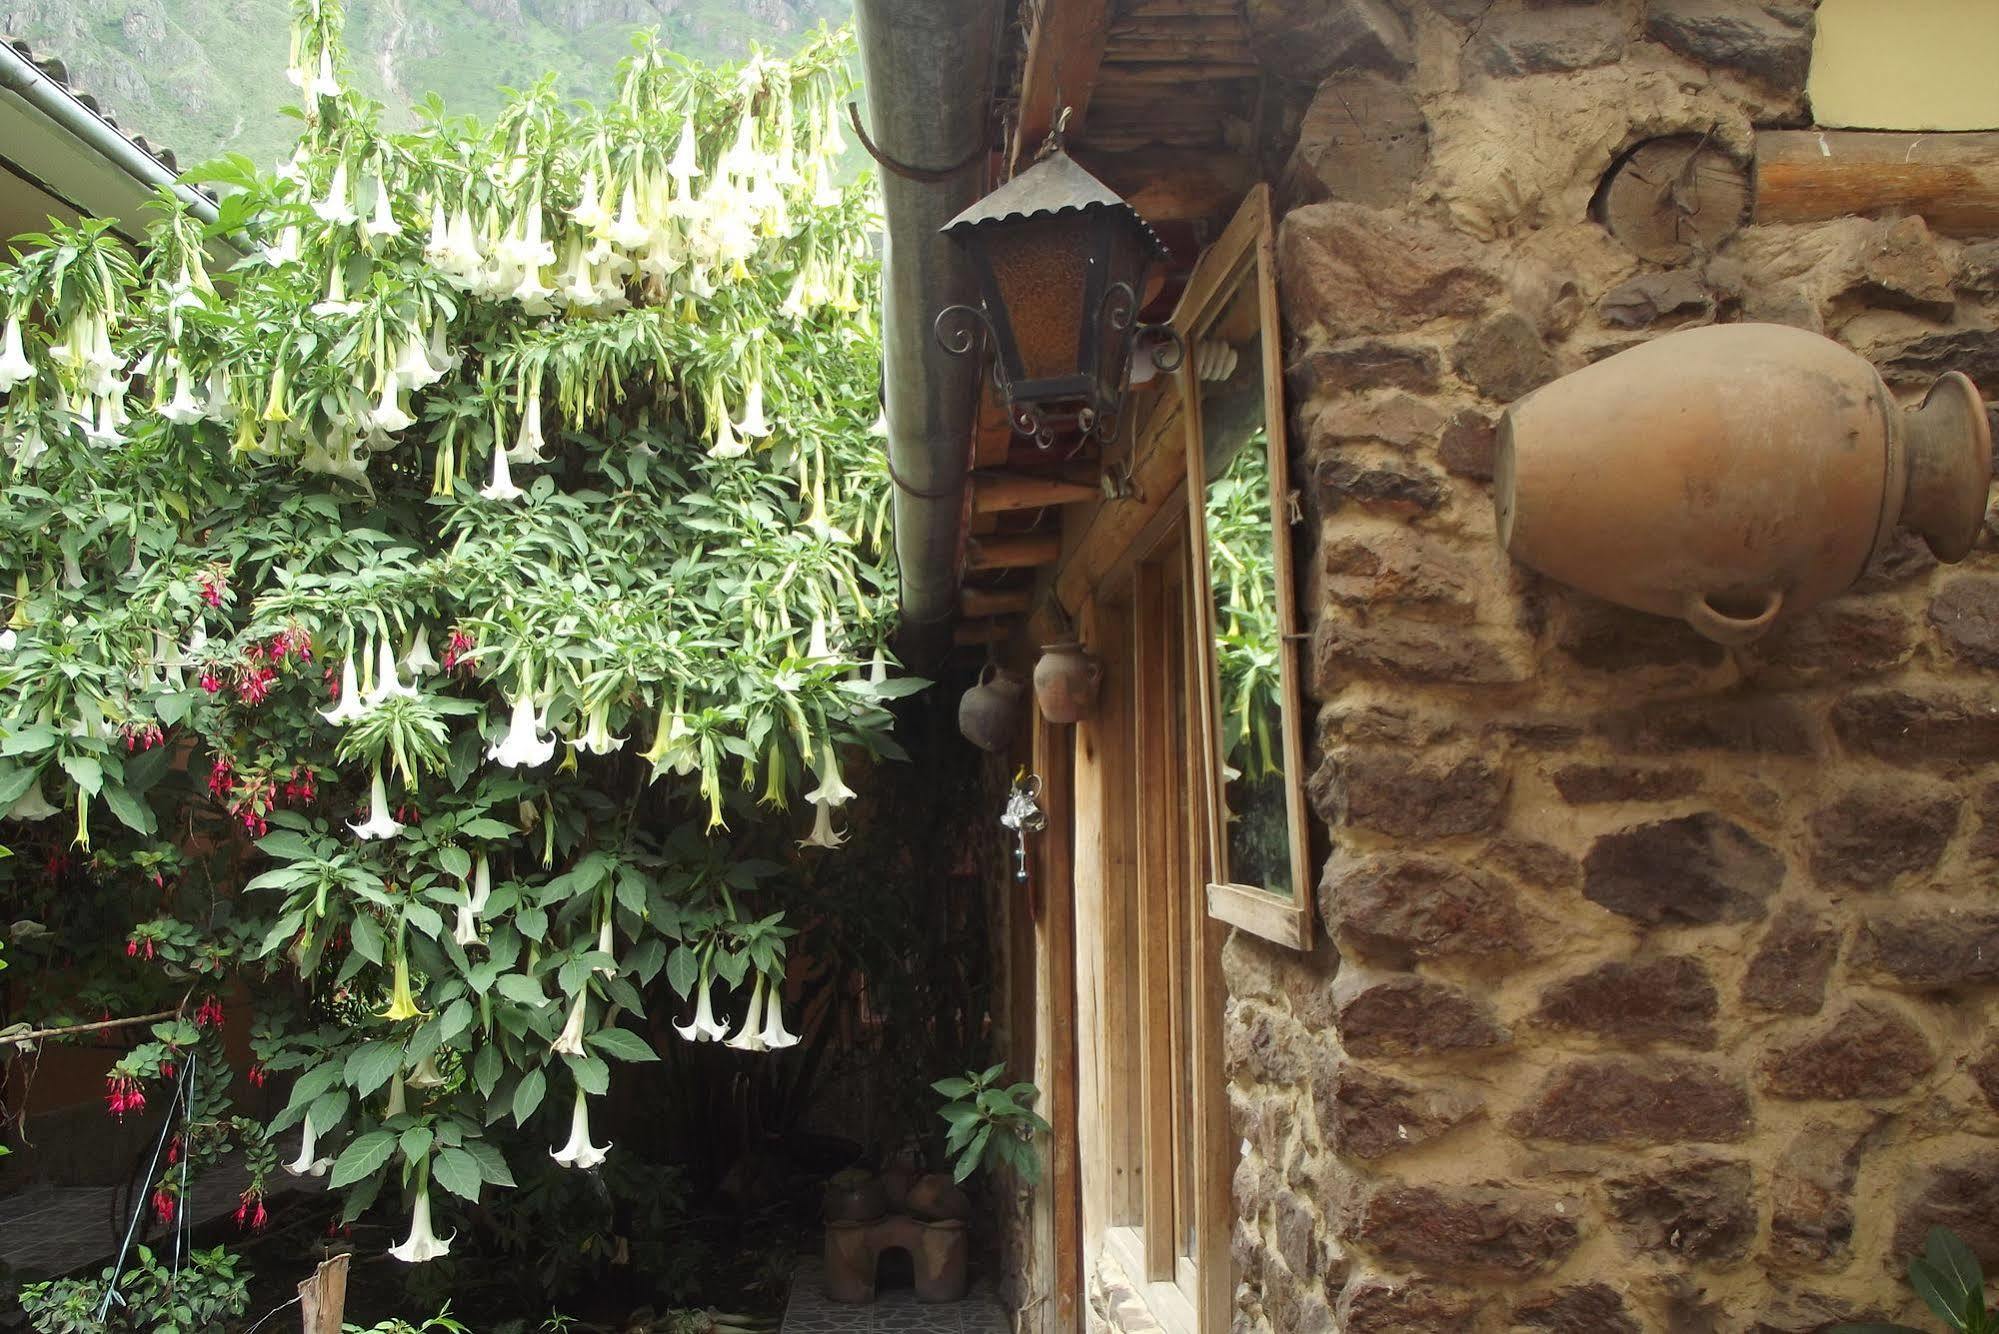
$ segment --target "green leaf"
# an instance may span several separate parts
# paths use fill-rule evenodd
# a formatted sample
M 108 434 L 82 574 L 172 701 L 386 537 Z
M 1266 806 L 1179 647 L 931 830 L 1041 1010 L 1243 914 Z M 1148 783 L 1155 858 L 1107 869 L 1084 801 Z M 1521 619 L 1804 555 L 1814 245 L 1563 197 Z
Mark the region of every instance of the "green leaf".
M 350 930 L 354 953 L 379 967 L 384 961 L 385 936 L 380 926 L 372 916 L 365 912 L 357 912 L 352 920 Z
M 454 1194 L 476 1203 L 480 1193 L 482 1174 L 477 1161 L 463 1148 L 446 1148 L 437 1154 L 431 1165 L 432 1179 Z
M 699 967 L 698 960 L 693 950 L 681 944 L 673 950 L 667 961 L 666 972 L 668 983 L 681 998 L 687 998 L 698 981 Z
M 448 875 L 462 880 L 469 876 L 471 868 L 471 857 L 463 848 L 455 846 L 446 846 L 438 851 L 437 858 L 438 866 Z
M 660 1058 L 647 1042 L 631 1031 L 619 1028 L 608 1028 L 590 1034 L 587 1039 L 588 1045 L 618 1059 L 630 1062 L 656 1061 Z
M 535 980 L 523 974 L 511 973 L 499 978 L 494 987 L 502 996 L 519 1004 L 538 1008 L 547 1003 L 548 998 Z
M 59 763 L 81 792 L 90 797 L 97 796 L 102 786 L 103 768 L 99 761 L 89 756 L 67 755 L 60 756 Z
M 543 1101 L 546 1091 L 546 1074 L 538 1068 L 525 1073 L 516 1089 L 512 1104 L 513 1115 L 517 1125 L 525 1126 L 527 1121 Z
M 609 1091 L 609 1068 L 603 1061 L 591 1056 L 567 1056 L 563 1058 L 579 1086 L 588 1094 L 601 1096 Z
M 500 1186 L 511 1187 L 516 1184 L 504 1156 L 497 1147 L 482 1139 L 469 1139 L 463 1146 L 464 1151 L 476 1161 L 482 1178 L 486 1181 Z
M 931 1085 L 932 1089 L 941 1095 L 955 1100 L 965 1098 L 974 1092 L 974 1085 L 966 1079 L 954 1077 L 937 1081 Z
M 415 1125 L 402 1132 L 399 1143 L 400 1150 L 405 1160 L 413 1164 L 421 1162 L 429 1153 L 434 1139 L 434 1133 L 427 1125 Z
M 1956 1233 L 1945 1227 L 1932 1227 L 1926 1238 L 1925 1256 L 1931 1266 L 1961 1295 L 1977 1294 L 1981 1300 L 1981 1315 L 1984 1280 L 1981 1267 L 1975 1255 Z
M 1963 1330 L 1959 1290 L 1951 1279 L 1921 1257 L 1910 1261 L 1908 1275 L 1912 1286 L 1920 1298 L 1954 1330 Z
M 154 816 L 150 806 L 122 786 L 105 787 L 102 794 L 108 807 L 116 818 L 129 829 L 143 836 L 151 836 L 156 828 Z
M 497 1042 L 489 1041 L 481 1044 L 473 1062 L 473 1079 L 482 1096 L 490 1098 L 501 1073 L 502 1062 Z
M 377 1172 L 389 1159 L 396 1147 L 396 1135 L 385 1130 L 376 1130 L 360 1136 L 350 1143 L 335 1162 L 329 1180 L 330 1186 L 336 1189 L 350 1185 Z
M 287 830 L 277 830 L 257 840 L 257 847 L 267 855 L 284 860 L 317 860 L 317 853 L 314 843 L 299 833 Z
M 358 1096 L 366 1097 L 385 1084 L 400 1067 L 403 1058 L 400 1043 L 373 1041 L 353 1051 L 345 1061 L 344 1077 L 347 1084 L 353 1088 Z

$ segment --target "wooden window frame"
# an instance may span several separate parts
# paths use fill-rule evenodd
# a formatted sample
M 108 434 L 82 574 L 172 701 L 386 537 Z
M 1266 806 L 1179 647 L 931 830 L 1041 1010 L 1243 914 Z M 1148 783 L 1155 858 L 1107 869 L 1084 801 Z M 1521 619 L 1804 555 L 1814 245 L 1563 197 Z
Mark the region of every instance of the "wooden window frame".
M 1207 759 L 1200 792 L 1216 866 L 1226 858 L 1225 807 L 1218 671 L 1214 653 L 1215 611 L 1208 570 L 1203 484 L 1205 470 L 1200 387 L 1191 350 L 1198 337 L 1246 288 L 1255 292 L 1258 305 L 1278 608 L 1280 713 L 1293 892 L 1289 896 L 1215 875 L 1206 888 L 1209 915 L 1258 936 L 1304 952 L 1313 947 L 1314 920 L 1307 810 L 1304 795 L 1303 696 L 1298 647 L 1300 639 L 1291 535 L 1288 432 L 1283 390 L 1282 345 L 1275 282 L 1275 252 L 1269 187 L 1260 184 L 1252 190 L 1221 237 L 1200 259 L 1175 314 L 1174 321 L 1191 351 L 1177 376 L 1186 459 L 1185 486 L 1190 557 L 1206 595 L 1197 599 L 1196 652 L 1207 688 L 1200 692 L 1202 747 Z

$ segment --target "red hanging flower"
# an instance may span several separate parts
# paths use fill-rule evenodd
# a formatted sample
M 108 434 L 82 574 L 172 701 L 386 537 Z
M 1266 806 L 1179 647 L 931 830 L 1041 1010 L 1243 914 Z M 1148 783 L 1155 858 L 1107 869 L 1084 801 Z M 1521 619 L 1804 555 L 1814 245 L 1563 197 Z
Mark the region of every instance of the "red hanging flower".
M 196 1027 L 222 1027 L 225 1021 L 224 1009 L 218 998 L 209 994 L 198 1008 L 195 1015 Z
M 170 1225 L 174 1220 L 177 1211 L 175 1198 L 162 1187 L 154 1190 L 151 1199 L 152 1207 L 159 1224 Z
M 220 607 L 227 587 L 226 578 L 220 571 L 208 571 L 200 575 L 201 597 L 211 607 Z
M 137 1081 L 128 1075 L 114 1073 L 107 1077 L 106 1103 L 110 1112 L 121 1119 L 128 1113 L 142 1112 L 146 1104 L 144 1093 Z

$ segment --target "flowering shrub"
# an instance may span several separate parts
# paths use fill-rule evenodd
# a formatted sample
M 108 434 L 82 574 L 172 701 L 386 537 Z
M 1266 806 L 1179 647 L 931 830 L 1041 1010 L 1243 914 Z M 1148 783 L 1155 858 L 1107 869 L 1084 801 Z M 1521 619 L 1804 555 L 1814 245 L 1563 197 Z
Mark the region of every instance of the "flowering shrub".
M 618 1063 L 656 1058 L 631 1027 L 661 978 L 692 1007 L 680 1035 L 756 1051 L 785 1046 L 783 864 L 741 855 L 731 841 L 761 804 L 816 849 L 838 846 L 844 757 L 896 755 L 887 702 L 917 684 L 887 675 L 886 466 L 870 435 L 878 360 L 868 195 L 834 180 L 849 43 L 822 35 L 795 58 L 707 72 L 640 41 L 604 109 L 565 106 L 546 82 L 519 94 L 489 127 L 425 106 L 406 132 L 342 84 L 341 12 L 333 0 L 299 0 L 292 46 L 304 128 L 295 154 L 272 175 L 237 157 L 198 170 L 221 194 L 219 221 L 206 228 L 169 196 L 138 254 L 98 221 L 26 238 L 0 273 L 1 586 L 14 589 L 0 643 L 0 800 L 8 843 L 42 853 L 6 864 L 10 896 L 55 913 L 64 875 L 131 910 L 124 957 L 172 1012 L 109 1078 L 113 1115 L 175 1096 L 195 1161 L 247 1144 L 252 1178 L 239 1218 L 256 1227 L 274 1133 L 299 1128 L 292 1173 L 329 1175 L 353 1218 L 385 1189 L 403 1189 L 411 1221 L 393 1255 L 415 1263 L 450 1251 L 449 1205 L 514 1183 L 497 1122 L 545 1130 L 552 1161 L 582 1171 L 604 1160 L 589 1120 Z M 294 1076 L 286 1108 L 267 1126 L 232 1114 L 219 1035 L 222 998 L 244 976 L 257 983 L 256 1071 Z M 179 1176 L 160 1176 L 154 1205 L 170 1218 Z M 781 815 L 802 791 L 812 817 Z

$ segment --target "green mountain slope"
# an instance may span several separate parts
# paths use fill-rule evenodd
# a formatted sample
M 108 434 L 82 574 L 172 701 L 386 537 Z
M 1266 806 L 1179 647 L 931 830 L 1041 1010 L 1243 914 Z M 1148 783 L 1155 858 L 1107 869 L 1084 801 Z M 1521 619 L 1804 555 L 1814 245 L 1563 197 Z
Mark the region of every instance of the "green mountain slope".
M 789 51 L 822 21 L 837 25 L 851 18 L 852 0 L 348 0 L 353 80 L 390 106 L 402 106 L 434 90 L 452 111 L 487 114 L 498 105 L 501 86 L 521 86 L 552 70 L 572 96 L 593 97 L 609 91 L 613 71 L 635 30 L 655 26 L 668 46 L 705 62 L 741 58 L 754 42 Z M 288 151 L 296 124 L 278 113 L 297 96 L 284 79 L 290 0 L 0 0 L 0 30 L 66 62 L 74 85 L 96 96 L 127 129 L 173 149 L 185 164 L 226 151 L 241 151 L 268 165 Z

